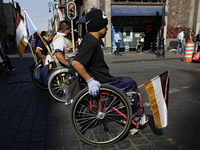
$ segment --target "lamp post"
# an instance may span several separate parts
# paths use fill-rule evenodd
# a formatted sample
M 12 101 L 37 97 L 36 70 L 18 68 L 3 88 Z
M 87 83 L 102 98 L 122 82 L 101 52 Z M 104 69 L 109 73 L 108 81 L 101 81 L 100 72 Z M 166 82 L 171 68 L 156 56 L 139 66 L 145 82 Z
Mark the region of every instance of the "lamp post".
M 160 34 L 159 41 L 159 48 L 157 54 L 157 58 L 164 58 L 165 57 L 164 44 L 164 40 L 163 35 L 165 23 L 165 10 L 166 0 L 163 0 L 162 15 L 162 24 L 160 29 L 160 33 L 159 36 Z
M 53 19 L 54 17 L 54 4 L 51 2 L 48 3 L 49 8 L 49 12 L 51 12 L 51 7 L 52 5 L 53 13 Z

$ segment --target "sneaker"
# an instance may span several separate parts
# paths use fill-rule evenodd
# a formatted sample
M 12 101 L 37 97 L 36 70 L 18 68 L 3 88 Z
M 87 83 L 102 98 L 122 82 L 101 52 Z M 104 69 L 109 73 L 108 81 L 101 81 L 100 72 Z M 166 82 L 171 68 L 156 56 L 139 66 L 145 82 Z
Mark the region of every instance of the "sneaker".
M 65 103 L 66 106 L 71 105 L 73 101 L 73 99 L 70 100 L 66 102 Z
M 143 54 L 143 52 L 140 52 L 140 54 Z
M 179 53 L 176 53 L 176 55 L 179 55 Z
M 16 68 L 14 66 L 11 70 L 10 68 L 10 71 L 15 71 Z
M 148 122 L 149 119 L 148 118 L 144 113 L 143 116 L 140 121 L 139 124 L 143 126 L 144 125 Z

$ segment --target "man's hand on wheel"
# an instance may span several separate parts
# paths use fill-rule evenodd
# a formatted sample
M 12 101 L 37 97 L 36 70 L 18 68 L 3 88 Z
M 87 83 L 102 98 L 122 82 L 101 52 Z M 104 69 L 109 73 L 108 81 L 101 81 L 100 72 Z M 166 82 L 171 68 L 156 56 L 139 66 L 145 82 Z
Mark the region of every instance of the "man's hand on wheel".
M 97 96 L 99 93 L 100 83 L 92 78 L 93 79 L 91 79 L 87 81 L 86 81 L 88 85 L 89 90 L 89 94 L 93 96 L 93 97 L 97 97 Z

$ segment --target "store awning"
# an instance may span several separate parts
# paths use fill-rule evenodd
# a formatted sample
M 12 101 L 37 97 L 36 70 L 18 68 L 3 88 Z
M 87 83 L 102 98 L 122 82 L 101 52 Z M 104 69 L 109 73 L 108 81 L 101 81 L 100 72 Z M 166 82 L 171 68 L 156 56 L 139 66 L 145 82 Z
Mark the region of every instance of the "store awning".
M 162 16 L 162 6 L 144 6 L 140 5 L 142 6 L 134 5 L 112 5 L 111 10 L 111 17 L 116 16 Z M 165 12 L 165 15 L 167 15 L 167 12 Z
M 85 23 L 85 16 L 84 16 L 80 18 L 76 23 L 77 24 Z
M 111 10 L 111 17 L 116 16 L 162 16 L 162 6 L 147 6 L 125 5 L 112 5 Z M 85 23 L 85 16 L 83 16 L 83 17 L 79 19 L 76 23 L 77 24 Z M 167 12 L 165 12 L 165 17 L 167 14 Z

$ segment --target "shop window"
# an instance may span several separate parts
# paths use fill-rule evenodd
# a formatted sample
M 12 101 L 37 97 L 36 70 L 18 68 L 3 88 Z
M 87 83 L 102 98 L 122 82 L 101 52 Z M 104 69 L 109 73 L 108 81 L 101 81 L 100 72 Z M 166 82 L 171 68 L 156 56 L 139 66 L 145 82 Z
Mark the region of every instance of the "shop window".
M 114 0 L 114 2 L 126 2 L 126 0 Z
M 112 0 L 115 2 L 126 2 L 124 1 L 129 2 L 142 2 L 147 3 L 149 2 L 152 3 L 150 2 L 155 3 L 162 2 L 162 0 Z

